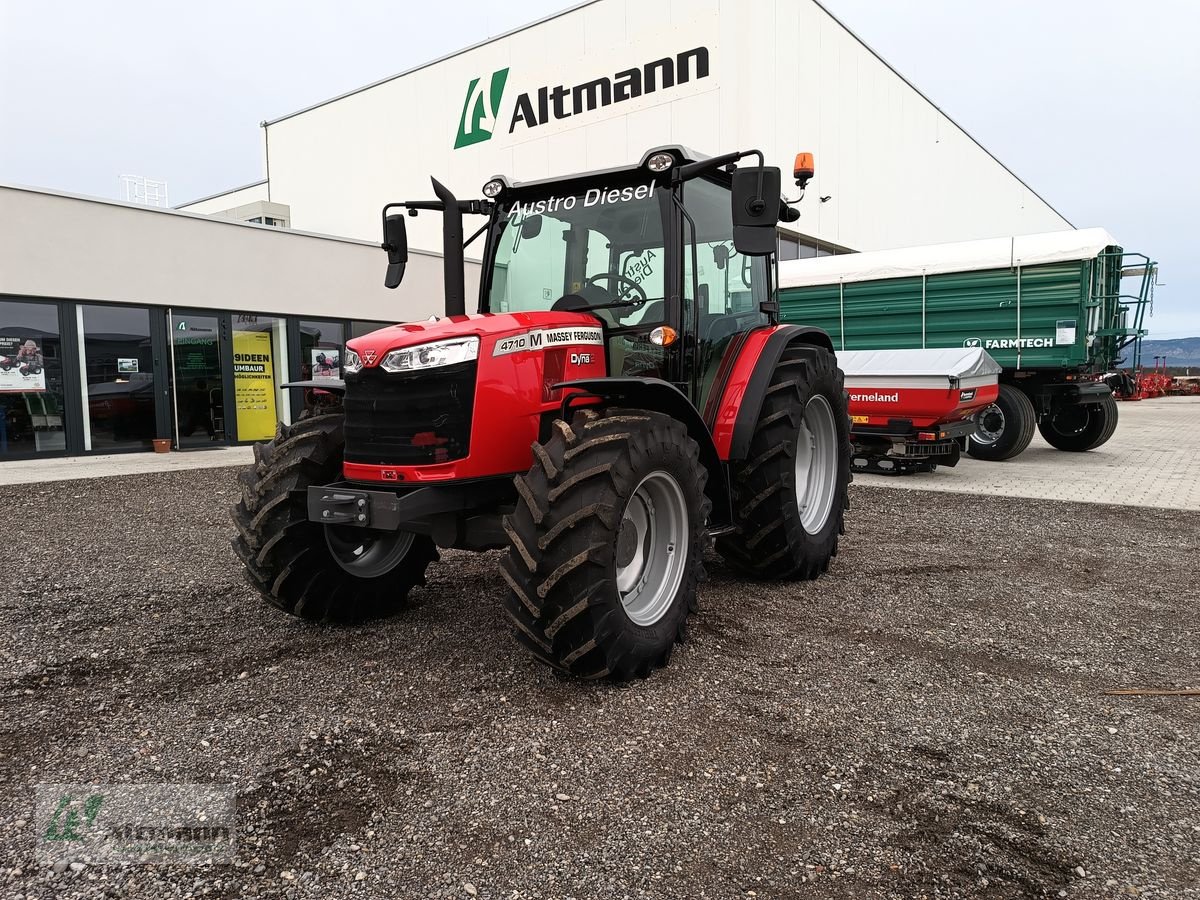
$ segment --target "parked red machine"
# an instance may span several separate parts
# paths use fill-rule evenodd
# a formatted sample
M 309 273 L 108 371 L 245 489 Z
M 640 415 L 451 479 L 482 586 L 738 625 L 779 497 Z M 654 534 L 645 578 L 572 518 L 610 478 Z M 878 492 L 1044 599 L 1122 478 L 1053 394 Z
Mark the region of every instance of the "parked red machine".
M 1132 392 L 1125 394 L 1116 394 L 1119 400 L 1135 400 L 1152 399 L 1164 396 L 1172 391 L 1174 379 L 1167 371 L 1166 356 L 1155 356 L 1153 368 L 1148 371 L 1141 366 L 1136 372 L 1132 380 L 1133 384 Z
M 408 259 L 405 216 L 428 210 L 442 214 L 446 315 L 398 325 L 350 340 L 343 358 L 344 380 L 315 379 L 290 386 L 336 392 L 342 402 L 279 429 L 275 440 L 255 447 L 255 464 L 241 473 L 233 545 L 251 583 L 270 604 L 308 620 L 357 620 L 395 613 L 442 549 L 505 550 L 496 582 L 515 636 L 536 658 L 580 678 L 638 678 L 667 663 L 694 609 L 710 541 L 733 569 L 758 580 L 811 579 L 827 571 L 843 529 L 851 472 L 844 388 L 829 336 L 818 329 L 779 324 L 774 274 L 778 223 L 799 218 L 781 196 L 781 173 L 752 149 L 706 158 L 679 147 L 653 148 L 635 165 L 520 184 L 496 176 L 481 187 L 482 198 L 461 201 L 434 179 L 436 199 L 387 204 L 382 214 L 388 288 L 400 285 Z M 464 214 L 484 217 L 479 313 L 467 315 L 464 281 Z M 793 172 L 800 188 L 812 177 L 811 159 L 801 155 Z
M 902 474 L 934 470 L 938 465 L 955 466 L 966 447 L 967 438 L 981 428 L 999 430 L 1005 423 L 989 421 L 988 416 L 1002 416 L 996 403 L 1001 366 L 981 348 L 915 349 L 843 351 L 837 354 L 848 394 L 855 470 L 886 474 Z

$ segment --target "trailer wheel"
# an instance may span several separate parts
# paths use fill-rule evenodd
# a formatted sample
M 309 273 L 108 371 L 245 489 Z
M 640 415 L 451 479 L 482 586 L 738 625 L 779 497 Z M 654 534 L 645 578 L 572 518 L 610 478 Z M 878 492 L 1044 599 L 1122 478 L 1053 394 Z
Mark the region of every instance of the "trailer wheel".
M 306 620 L 352 622 L 393 614 L 402 607 L 411 588 L 425 583 L 424 574 L 429 563 L 437 558 L 437 550 L 429 537 L 345 526 L 329 527 L 308 521 L 306 505 L 292 500 L 291 492 L 339 480 L 343 453 L 343 413 L 338 412 L 302 417 L 293 427 L 280 424 L 274 441 L 254 446 L 255 463 L 239 475 L 242 496 L 231 512 L 238 533 L 231 542 L 235 553 L 244 564 L 247 581 L 272 605 Z
M 1036 422 L 1036 413 L 1030 398 L 1018 388 L 1007 384 L 1000 384 L 997 401 L 976 414 L 977 429 L 969 439 L 967 451 L 972 457 L 983 460 L 1000 461 L 1015 457 L 1027 448 L 1032 439 Z
M 684 639 L 686 618 L 696 607 L 697 584 L 703 579 L 703 537 L 711 503 L 703 492 L 708 475 L 700 461 L 699 449 L 681 422 L 654 411 L 614 410 L 604 414 L 581 409 L 570 424 L 558 419 L 546 444 L 533 444 L 535 462 L 527 475 L 515 478 L 519 499 L 514 512 L 503 520 L 511 544 L 500 568 L 509 590 L 503 603 L 519 641 L 540 660 L 561 671 L 582 677 L 620 680 L 645 676 L 668 662 L 675 643 Z
M 717 550 L 733 567 L 753 577 L 773 579 L 813 579 L 825 572 L 837 550 L 839 534 L 844 533 L 844 511 L 848 506 L 851 448 L 844 377 L 831 352 L 811 345 L 786 348 L 772 376 L 746 460 L 735 467 L 731 480 L 733 515 L 738 530 L 717 540 Z
M 1077 452 L 1092 450 L 1107 442 L 1115 432 L 1118 422 L 1118 408 L 1115 399 L 1109 395 L 1097 404 L 1062 406 L 1052 409 L 1050 413 L 1038 426 L 1040 433 L 1049 444 L 1059 450 Z

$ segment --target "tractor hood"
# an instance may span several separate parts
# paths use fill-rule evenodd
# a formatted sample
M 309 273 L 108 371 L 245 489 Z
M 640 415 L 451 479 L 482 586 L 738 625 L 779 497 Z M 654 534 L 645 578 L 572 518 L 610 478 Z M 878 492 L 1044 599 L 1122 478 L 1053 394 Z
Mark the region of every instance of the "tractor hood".
M 364 368 L 373 368 L 389 351 L 457 338 L 475 336 L 481 339 L 480 356 L 540 349 L 549 346 L 568 344 L 603 344 L 603 336 L 600 321 L 591 314 L 563 311 L 533 311 L 525 312 L 476 314 L 445 317 L 391 326 L 351 340 L 346 345 L 362 359 Z

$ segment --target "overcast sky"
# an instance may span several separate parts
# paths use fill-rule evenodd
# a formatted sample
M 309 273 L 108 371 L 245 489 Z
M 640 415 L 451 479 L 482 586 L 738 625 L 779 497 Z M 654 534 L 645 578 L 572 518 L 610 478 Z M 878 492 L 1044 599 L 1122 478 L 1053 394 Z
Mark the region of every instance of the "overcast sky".
M 420 4 L 411 0 L 213 0 L 191 4 L 143 0 L 0 0 L 0 181 L 116 198 L 120 173 L 139 174 L 168 181 L 173 205 L 262 177 L 260 122 L 376 80 L 561 9 L 568 0 L 461 0 Z M 1200 336 L 1200 251 L 1196 248 L 1200 210 L 1200 5 L 1188 0 L 1014 0 L 989 4 L 956 0 L 825 0 L 826 7 L 1077 226 L 1105 226 L 1128 248 L 1146 252 L 1161 262 L 1161 282 L 1151 326 L 1154 337 Z M 753 16 L 754 0 L 740 0 L 745 15 Z M 912 184 L 913 203 L 920 203 L 921 185 Z

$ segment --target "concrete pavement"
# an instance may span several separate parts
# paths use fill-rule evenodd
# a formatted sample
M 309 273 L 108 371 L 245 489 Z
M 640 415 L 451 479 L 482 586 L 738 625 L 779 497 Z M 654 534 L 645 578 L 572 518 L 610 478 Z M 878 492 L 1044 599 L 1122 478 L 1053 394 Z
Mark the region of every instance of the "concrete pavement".
M 1030 447 L 1018 457 L 1004 462 L 981 461 L 965 456 L 957 467 L 905 476 L 856 474 L 856 483 L 902 489 L 928 490 L 1200 511 L 1200 397 L 1171 397 L 1118 403 L 1119 425 L 1112 439 L 1097 450 L 1081 453 L 1068 453 L 1053 449 L 1036 433 Z
M 131 453 L 0 462 L 0 485 L 29 484 L 76 479 L 242 465 L 252 461 L 252 447 L 240 446 L 164 453 Z
M 1051 449 L 1038 434 L 1024 454 L 1007 462 L 986 462 L 965 457 L 957 467 L 906 476 L 856 475 L 856 483 L 900 489 L 912 489 L 1188 510 L 1200 510 L 1200 398 L 1176 397 L 1119 404 L 1120 423 L 1114 437 L 1100 449 L 1084 453 L 1067 453 Z M 147 453 L 0 462 L 0 485 L 44 482 L 198 468 L 245 465 L 253 458 L 249 446 L 161 454 Z

